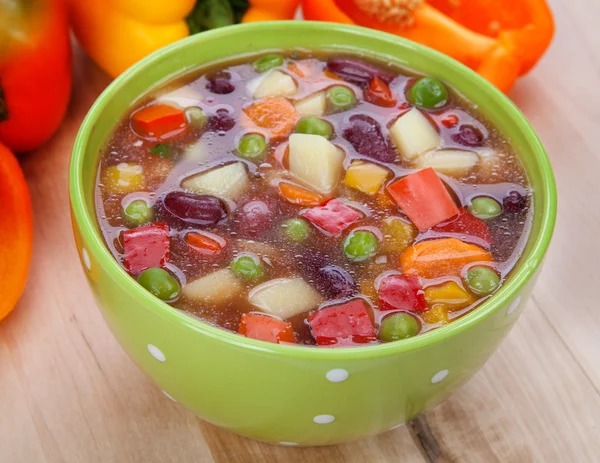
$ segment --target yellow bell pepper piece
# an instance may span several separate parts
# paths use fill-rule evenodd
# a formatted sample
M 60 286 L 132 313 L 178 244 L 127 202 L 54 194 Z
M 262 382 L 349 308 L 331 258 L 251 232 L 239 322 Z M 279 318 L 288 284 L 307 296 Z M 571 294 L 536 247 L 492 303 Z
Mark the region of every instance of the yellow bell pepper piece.
M 435 307 L 422 313 L 421 315 L 426 324 L 435 325 L 439 324 L 443 325 L 449 323 L 448 310 L 444 307 L 440 305 Z
M 416 228 L 410 223 L 406 222 L 398 217 L 390 217 L 385 219 L 382 225 L 382 230 L 384 237 L 382 247 L 383 251 L 387 253 L 401 253 L 409 246 L 416 237 L 418 233 Z
M 360 161 L 353 161 L 347 171 L 343 182 L 349 187 L 356 189 L 366 194 L 373 195 L 378 192 L 384 182 L 389 174 L 388 170 L 373 163 Z
M 129 193 L 141 190 L 146 187 L 146 180 L 144 175 L 142 166 L 131 163 L 121 163 L 110 167 L 103 170 L 101 177 L 102 183 L 102 187 L 107 190 L 109 194 L 122 194 Z
M 102 69 L 112 77 L 116 77 L 130 66 L 150 53 L 166 45 L 189 35 L 189 29 L 184 18 L 192 11 L 196 0 L 69 0 L 71 23 L 78 40 L 87 53 Z
M 424 289 L 425 298 L 429 306 L 433 308 L 442 307 L 449 311 L 455 311 L 463 309 L 474 303 L 476 299 L 457 283 L 452 281 L 440 285 L 430 286 Z

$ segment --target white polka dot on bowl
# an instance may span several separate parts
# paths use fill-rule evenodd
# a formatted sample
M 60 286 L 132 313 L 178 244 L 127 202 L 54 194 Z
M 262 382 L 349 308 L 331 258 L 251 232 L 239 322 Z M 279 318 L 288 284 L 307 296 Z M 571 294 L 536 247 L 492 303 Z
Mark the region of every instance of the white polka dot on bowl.
M 160 349 L 155 346 L 151 344 L 147 344 L 147 348 L 150 354 L 157 360 L 161 362 L 165 362 L 166 358 L 164 354 Z
M 332 415 L 318 415 L 313 418 L 314 422 L 318 424 L 327 424 L 331 423 L 335 421 L 335 417 Z
M 83 262 L 87 270 L 90 271 L 91 269 L 91 263 L 89 255 L 86 249 L 84 248 L 82 248 L 81 253 Z
M 326 377 L 330 382 L 332 382 L 336 383 L 345 381 L 348 378 L 349 374 L 347 370 L 339 368 L 335 369 L 333 369 L 327 372 Z
M 431 380 L 431 383 L 434 384 L 438 383 L 442 381 L 448 376 L 449 372 L 450 371 L 446 369 L 440 371 L 433 376 Z
M 521 301 L 521 297 L 517 297 L 511 304 L 508 309 L 506 315 L 507 313 L 507 316 L 511 315 L 518 307 Z

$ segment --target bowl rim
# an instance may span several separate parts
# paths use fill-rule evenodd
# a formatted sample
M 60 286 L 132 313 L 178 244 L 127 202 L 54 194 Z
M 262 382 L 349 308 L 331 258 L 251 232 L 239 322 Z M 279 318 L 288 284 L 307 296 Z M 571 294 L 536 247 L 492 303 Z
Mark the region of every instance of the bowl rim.
M 172 323 L 184 326 L 202 334 L 240 348 L 256 350 L 273 355 L 322 361 L 327 360 L 378 358 L 402 354 L 431 346 L 462 333 L 503 307 L 517 295 L 535 273 L 540 265 L 551 240 L 556 218 L 557 202 L 555 181 L 550 162 L 543 146 L 533 128 L 515 104 L 490 83 L 470 69 L 451 58 L 427 47 L 394 35 L 357 26 L 313 21 L 274 21 L 234 25 L 197 34 L 171 44 L 154 52 L 132 66 L 113 81 L 100 95 L 89 110 L 80 127 L 73 147 L 69 175 L 69 186 L 74 225 L 79 227 L 80 234 L 86 238 L 88 251 L 111 277 L 143 304 L 146 309 Z M 194 43 L 215 40 L 223 35 L 234 34 L 240 31 L 289 30 L 290 27 L 314 33 L 324 29 L 342 34 L 362 35 L 388 42 L 395 42 L 399 47 L 412 49 L 445 66 L 453 67 L 465 78 L 471 79 L 475 85 L 480 86 L 485 94 L 502 105 L 518 125 L 531 146 L 531 155 L 537 157 L 542 175 L 541 185 L 537 186 L 534 194 L 541 196 L 543 208 L 539 235 L 527 255 L 521 255 L 521 267 L 510 276 L 500 290 L 473 311 L 446 325 L 402 341 L 348 348 L 326 349 L 295 345 L 275 344 L 244 337 L 236 333 L 209 324 L 197 318 L 190 316 L 160 300 L 144 289 L 121 267 L 110 253 L 97 227 L 96 214 L 89 214 L 85 206 L 85 187 L 82 181 L 82 171 L 88 139 L 104 106 L 126 81 L 133 79 L 155 60 L 174 54 Z

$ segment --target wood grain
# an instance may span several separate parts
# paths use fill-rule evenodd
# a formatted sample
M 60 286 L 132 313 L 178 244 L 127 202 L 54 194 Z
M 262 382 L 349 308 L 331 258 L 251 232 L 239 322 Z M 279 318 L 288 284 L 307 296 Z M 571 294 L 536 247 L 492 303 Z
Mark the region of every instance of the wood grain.
M 75 87 L 69 114 L 57 136 L 47 146 L 21 158 L 33 197 L 35 228 L 34 256 L 28 287 L 16 311 L 0 325 L 0 461 L 4 463 L 121 462 L 359 462 L 600 462 L 600 311 L 597 304 L 600 210 L 596 205 L 600 192 L 600 152 L 597 139 L 600 111 L 600 40 L 596 20 L 600 13 L 597 0 L 579 0 L 577 8 L 565 0 L 553 0 L 558 32 L 554 45 L 535 71 L 518 83 L 511 96 L 531 120 L 548 149 L 559 185 L 559 218 L 554 240 L 532 300 L 516 327 L 479 374 L 450 399 L 411 424 L 370 439 L 337 447 L 298 449 L 275 447 L 245 439 L 206 424 L 162 395 L 131 362 L 112 337 L 96 309 L 81 270 L 71 236 L 67 186 L 67 169 L 74 136 L 87 109 L 109 81 L 80 51 L 76 49 Z

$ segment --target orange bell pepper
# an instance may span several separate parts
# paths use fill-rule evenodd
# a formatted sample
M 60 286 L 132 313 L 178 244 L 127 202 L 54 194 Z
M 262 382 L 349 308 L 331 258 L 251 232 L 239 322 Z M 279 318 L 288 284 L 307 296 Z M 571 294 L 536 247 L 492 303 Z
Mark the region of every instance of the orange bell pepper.
M 397 8 L 390 8 L 388 0 L 303 0 L 303 15 L 307 19 L 360 25 L 396 34 L 434 48 L 458 60 L 475 70 L 504 92 L 509 92 L 517 77 L 526 73 L 536 64 L 550 44 L 554 31 L 553 17 L 546 0 L 438 0 L 397 0 L 392 2 Z
M 38 147 L 50 139 L 61 123 L 67 108 L 71 87 L 71 56 L 66 5 L 63 0 L 17 0 L 9 2 L 0 2 L 0 140 L 14 152 L 28 151 Z
M 288 19 L 292 19 L 294 16 L 300 2 L 300 0 L 249 0 L 250 6 L 243 16 L 242 23 L 262 21 Z
M 0 143 L 0 276 L 0 320 L 7 316 L 15 306 L 24 289 L 32 252 L 32 218 L 29 191 L 24 177 L 17 160 L 9 149 Z

